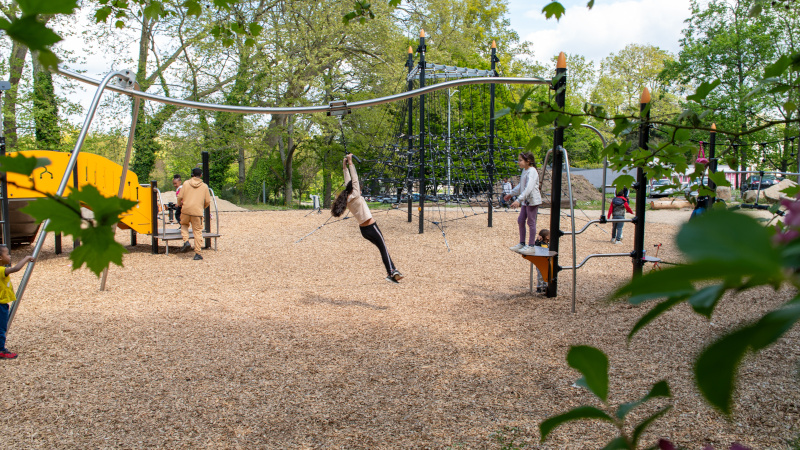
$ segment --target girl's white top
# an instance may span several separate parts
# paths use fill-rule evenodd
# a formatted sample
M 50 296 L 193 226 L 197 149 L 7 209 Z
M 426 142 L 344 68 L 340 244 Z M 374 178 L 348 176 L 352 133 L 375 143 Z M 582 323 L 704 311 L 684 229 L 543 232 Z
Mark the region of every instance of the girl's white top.
M 345 185 L 352 180 L 353 186 L 353 192 L 348 196 L 347 203 L 347 207 L 354 217 L 359 225 L 367 221 L 372 218 L 369 208 L 361 194 L 360 184 L 355 166 L 351 164 L 343 171 Z
M 517 200 L 519 200 L 521 205 L 534 206 L 539 206 L 542 202 L 541 194 L 539 188 L 539 179 L 538 172 L 535 167 L 531 167 L 522 171 L 520 183 L 513 189 L 511 193 L 512 196 L 518 196 Z

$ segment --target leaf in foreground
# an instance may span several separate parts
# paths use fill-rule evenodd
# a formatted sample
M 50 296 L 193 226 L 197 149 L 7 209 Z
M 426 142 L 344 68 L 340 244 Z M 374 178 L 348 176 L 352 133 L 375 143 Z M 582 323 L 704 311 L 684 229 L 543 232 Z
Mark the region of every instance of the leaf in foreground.
M 567 422 L 578 420 L 591 419 L 598 419 L 614 423 L 613 419 L 603 411 L 595 407 L 587 406 L 582 406 L 569 411 L 563 414 L 549 418 L 544 421 L 539 425 L 541 437 L 541 441 L 544 442 L 549 434 L 557 427 Z
M 566 359 L 569 365 L 580 372 L 584 376 L 579 382 L 586 387 L 604 402 L 607 402 L 608 390 L 608 358 L 603 352 L 596 348 L 588 346 L 572 346 L 569 351 Z

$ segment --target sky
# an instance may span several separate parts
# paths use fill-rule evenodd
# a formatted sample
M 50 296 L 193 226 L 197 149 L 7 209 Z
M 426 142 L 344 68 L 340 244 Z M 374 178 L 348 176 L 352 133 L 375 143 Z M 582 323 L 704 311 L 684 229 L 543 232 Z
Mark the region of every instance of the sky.
M 518 32 L 521 40 L 527 40 L 533 44 L 534 58 L 542 62 L 548 61 L 561 51 L 570 54 L 579 54 L 597 63 L 603 58 L 620 50 L 630 43 L 651 44 L 675 54 L 679 52 L 679 42 L 685 21 L 690 15 L 690 0 L 596 0 L 593 9 L 587 10 L 587 0 L 561 0 L 567 11 L 558 22 L 553 18 L 547 20 L 541 10 L 550 0 L 509 0 L 509 16 L 512 28 Z

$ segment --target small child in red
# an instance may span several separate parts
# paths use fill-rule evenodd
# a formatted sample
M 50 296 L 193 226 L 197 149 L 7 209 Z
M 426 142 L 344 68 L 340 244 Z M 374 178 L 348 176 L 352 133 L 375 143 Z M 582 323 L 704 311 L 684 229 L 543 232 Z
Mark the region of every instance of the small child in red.
M 626 211 L 632 214 L 634 214 L 630 207 L 626 198 L 624 196 L 622 191 L 616 193 L 616 197 L 612 199 L 607 218 L 614 219 L 624 219 Z M 622 233 L 624 222 L 614 222 L 612 225 L 612 231 L 611 244 L 619 244 L 622 240 Z

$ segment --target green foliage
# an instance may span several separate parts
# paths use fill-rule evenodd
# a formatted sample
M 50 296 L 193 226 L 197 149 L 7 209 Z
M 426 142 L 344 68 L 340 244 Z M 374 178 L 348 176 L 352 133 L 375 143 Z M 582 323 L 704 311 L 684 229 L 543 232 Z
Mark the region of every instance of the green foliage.
M 570 366 L 582 373 L 584 377 L 578 380 L 577 384 L 586 387 L 594 394 L 604 402 L 607 402 L 608 390 L 608 361 L 606 356 L 600 351 L 595 348 L 587 346 L 578 346 L 572 347 L 567 356 L 567 361 Z
M 730 290 L 739 291 L 762 285 L 769 285 L 777 288 L 787 281 L 793 281 L 786 275 L 797 268 L 797 245 L 774 246 L 773 241 L 773 230 L 764 227 L 752 218 L 723 209 L 714 209 L 685 225 L 678 234 L 677 241 L 679 247 L 689 260 L 688 264 L 650 273 L 632 281 L 618 290 L 615 297 L 630 295 L 629 302 L 636 304 L 656 298 L 667 298 L 642 317 L 629 334 L 629 338 L 650 322 L 676 304 L 687 301 L 696 313 L 710 319 L 723 294 Z M 740 362 L 747 352 L 761 350 L 772 344 L 800 320 L 800 298 L 795 298 L 783 306 L 762 316 L 759 320 L 728 333 L 707 347 L 697 359 L 693 372 L 699 389 L 708 402 L 727 415 L 731 414 L 736 375 Z M 706 285 L 697 290 L 696 284 Z
M 605 404 L 608 411 L 592 406 L 581 406 L 547 419 L 540 424 L 541 442 L 546 441 L 547 437 L 559 426 L 566 423 L 580 420 L 595 419 L 613 424 L 620 434 L 604 447 L 608 449 L 636 449 L 642 434 L 652 422 L 667 412 L 672 406 L 663 407 L 634 426 L 633 433 L 628 434 L 625 419 L 632 410 L 654 399 L 672 397 L 667 381 L 659 381 L 652 386 L 648 393 L 636 401 L 620 404 L 612 414 L 607 401 L 608 387 L 608 358 L 603 352 L 596 348 L 589 346 L 571 346 L 567 356 L 569 365 L 579 371 L 584 376 L 577 381 L 578 385 L 586 387 Z
M 564 6 L 559 2 L 555 1 L 548 4 L 543 7 L 542 12 L 548 19 L 554 17 L 558 20 L 564 15 L 566 11 Z
M 34 90 L 33 94 L 34 120 L 36 125 L 35 134 L 37 147 L 44 149 L 57 150 L 60 148 L 61 142 L 60 130 L 58 122 L 58 107 L 51 72 L 46 70 L 39 70 L 39 65 L 34 63 Z

